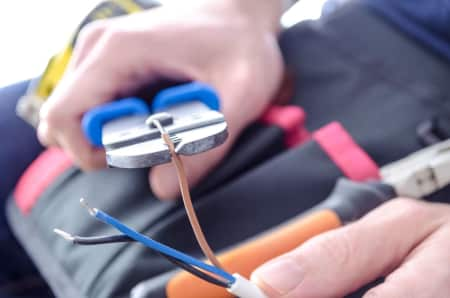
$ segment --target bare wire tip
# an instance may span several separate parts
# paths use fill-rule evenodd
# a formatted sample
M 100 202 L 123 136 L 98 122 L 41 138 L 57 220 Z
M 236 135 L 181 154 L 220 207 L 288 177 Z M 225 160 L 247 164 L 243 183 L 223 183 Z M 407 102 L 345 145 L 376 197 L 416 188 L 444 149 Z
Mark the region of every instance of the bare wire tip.
M 86 200 L 84 198 L 80 198 L 80 204 L 87 209 L 90 215 L 92 216 L 96 216 L 97 212 L 97 209 L 90 207 Z
M 74 237 L 70 234 L 62 230 L 54 228 L 56 229 L 52 230 L 58 235 L 65 239 L 65 240 L 73 242 L 74 241 Z
M 150 116 L 149 121 L 157 128 L 161 135 L 166 134 L 167 134 L 167 131 L 166 130 L 159 120 L 155 118 L 151 118 Z

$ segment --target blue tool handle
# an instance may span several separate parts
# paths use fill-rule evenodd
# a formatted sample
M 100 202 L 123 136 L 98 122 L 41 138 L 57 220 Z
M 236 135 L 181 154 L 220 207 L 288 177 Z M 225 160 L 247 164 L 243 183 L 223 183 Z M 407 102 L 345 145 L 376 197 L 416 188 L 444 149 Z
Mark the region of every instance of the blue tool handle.
M 145 102 L 139 98 L 131 97 L 98 106 L 92 109 L 83 116 L 82 123 L 82 128 L 85 135 L 91 144 L 97 147 L 102 147 L 102 128 L 104 124 L 110 121 L 121 117 L 135 115 L 142 115 L 140 114 L 148 115 L 150 112 L 149 108 Z
M 82 120 L 82 127 L 85 135 L 91 144 L 97 147 L 102 147 L 102 126 L 108 122 L 122 117 L 134 115 L 147 115 L 151 112 L 156 113 L 175 105 L 195 101 L 201 102 L 213 110 L 219 110 L 220 105 L 219 98 L 215 90 L 207 84 L 196 82 L 180 85 L 163 90 L 156 95 L 153 101 L 151 111 L 146 103 L 141 99 L 133 97 L 111 102 L 94 108 L 85 114 Z
M 212 110 L 220 110 L 220 103 L 219 98 L 216 91 L 210 86 L 206 84 L 198 82 L 193 82 L 186 84 L 180 85 L 163 90 L 156 95 L 153 101 L 152 105 L 152 109 L 154 113 L 159 112 L 170 107 L 171 106 L 188 102 L 195 101 L 199 101 L 206 105 Z

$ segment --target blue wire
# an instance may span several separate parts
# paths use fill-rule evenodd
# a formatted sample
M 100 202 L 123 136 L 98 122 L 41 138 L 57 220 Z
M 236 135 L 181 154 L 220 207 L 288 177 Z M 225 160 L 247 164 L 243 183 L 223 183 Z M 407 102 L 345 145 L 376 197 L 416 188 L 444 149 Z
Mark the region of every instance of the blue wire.
M 95 217 L 105 223 L 110 225 L 114 227 L 118 230 L 127 235 L 131 238 L 153 249 L 162 253 L 170 256 L 178 260 L 197 267 L 221 277 L 228 281 L 232 284 L 235 282 L 235 277 L 221 269 L 214 266 L 209 265 L 181 252 L 156 241 L 150 238 L 135 231 L 122 223 L 118 220 L 104 212 L 96 209 Z

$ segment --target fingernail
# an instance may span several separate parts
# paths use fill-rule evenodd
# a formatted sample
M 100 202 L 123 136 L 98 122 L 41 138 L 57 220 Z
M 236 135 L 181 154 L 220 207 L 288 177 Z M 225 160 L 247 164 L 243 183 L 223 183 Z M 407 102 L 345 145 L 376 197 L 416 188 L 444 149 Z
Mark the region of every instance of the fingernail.
M 256 279 L 256 282 L 261 283 L 262 288 L 269 287 L 267 290 L 271 292 L 272 290 L 276 292 L 280 295 L 284 295 L 290 292 L 296 288 L 302 281 L 304 277 L 305 273 L 303 269 L 295 262 L 289 258 L 282 258 L 282 259 L 268 263 L 253 273 L 252 279 Z

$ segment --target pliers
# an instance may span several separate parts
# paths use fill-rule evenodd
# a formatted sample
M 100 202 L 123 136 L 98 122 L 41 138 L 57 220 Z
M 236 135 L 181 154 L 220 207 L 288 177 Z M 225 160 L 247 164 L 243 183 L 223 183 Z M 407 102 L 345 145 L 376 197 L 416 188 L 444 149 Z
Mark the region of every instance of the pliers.
M 154 120 L 157 120 L 169 135 L 175 146 L 175 152 L 182 155 L 193 155 L 210 150 L 224 143 L 228 136 L 227 125 L 223 114 L 219 112 L 220 102 L 216 91 L 209 85 L 198 82 L 194 82 L 165 89 L 157 94 L 150 105 L 140 98 L 131 97 L 111 102 L 94 108 L 85 114 L 82 120 L 82 125 L 84 133 L 92 145 L 98 147 L 104 147 L 108 166 L 122 168 L 146 168 L 172 161 L 169 149 L 161 137 L 160 131 L 154 125 Z

